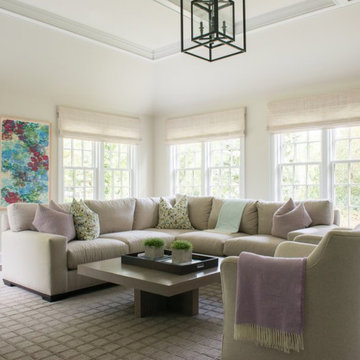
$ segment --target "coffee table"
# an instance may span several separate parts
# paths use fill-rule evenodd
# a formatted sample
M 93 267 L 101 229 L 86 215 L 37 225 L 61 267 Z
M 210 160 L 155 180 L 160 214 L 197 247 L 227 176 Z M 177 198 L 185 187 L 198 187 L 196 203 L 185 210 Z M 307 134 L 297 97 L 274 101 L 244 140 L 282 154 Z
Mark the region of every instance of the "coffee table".
M 187 315 L 194 315 L 198 314 L 199 295 L 199 288 L 212 283 L 220 281 L 220 266 L 222 258 L 219 258 L 218 266 L 201 271 L 194 272 L 184 275 L 178 275 L 161 271 L 149 269 L 133 265 L 126 264 L 122 264 L 121 257 L 85 264 L 78 265 L 78 274 L 104 281 L 120 285 L 134 289 L 135 316 L 142 317 L 166 310 L 177 311 Z

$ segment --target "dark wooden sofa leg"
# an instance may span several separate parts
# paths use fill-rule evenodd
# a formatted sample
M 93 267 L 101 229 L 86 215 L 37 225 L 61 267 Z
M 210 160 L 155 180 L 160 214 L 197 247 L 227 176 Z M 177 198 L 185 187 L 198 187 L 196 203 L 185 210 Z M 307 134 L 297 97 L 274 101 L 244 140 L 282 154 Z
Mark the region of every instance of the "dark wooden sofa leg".
M 10 286 L 11 287 L 15 286 L 15 285 L 7 280 L 3 279 L 3 281 L 6 286 Z

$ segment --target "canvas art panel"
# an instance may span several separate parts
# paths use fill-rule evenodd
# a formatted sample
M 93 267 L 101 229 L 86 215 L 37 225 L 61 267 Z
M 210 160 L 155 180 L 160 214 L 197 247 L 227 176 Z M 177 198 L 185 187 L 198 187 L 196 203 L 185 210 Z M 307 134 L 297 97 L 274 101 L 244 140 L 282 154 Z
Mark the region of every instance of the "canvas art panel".
M 50 175 L 51 125 L 50 123 L 31 120 L 18 119 L 9 117 L 0 116 L 1 126 L 1 145 L 0 202 L 0 206 L 4 208 L 13 203 L 22 202 L 31 203 L 48 203 L 49 199 Z

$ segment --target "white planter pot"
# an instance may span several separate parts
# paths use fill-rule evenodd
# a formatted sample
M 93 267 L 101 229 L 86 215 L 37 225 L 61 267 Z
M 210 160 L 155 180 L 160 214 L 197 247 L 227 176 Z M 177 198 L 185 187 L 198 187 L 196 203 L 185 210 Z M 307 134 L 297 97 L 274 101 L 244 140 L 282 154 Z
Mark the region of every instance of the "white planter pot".
M 172 263 L 177 264 L 185 263 L 187 262 L 191 262 L 192 258 L 192 249 L 186 249 L 188 250 L 182 249 L 172 249 Z
M 160 258 L 164 256 L 164 246 L 160 247 L 149 246 L 145 246 L 145 256 L 153 259 Z

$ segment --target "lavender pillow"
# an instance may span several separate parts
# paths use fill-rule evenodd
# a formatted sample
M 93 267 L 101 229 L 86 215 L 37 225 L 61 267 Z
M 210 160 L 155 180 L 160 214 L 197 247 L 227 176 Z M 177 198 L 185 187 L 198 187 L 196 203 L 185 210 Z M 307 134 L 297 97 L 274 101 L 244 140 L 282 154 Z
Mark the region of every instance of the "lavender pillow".
M 66 213 L 51 209 L 39 204 L 36 211 L 33 223 L 32 223 L 36 230 L 40 232 L 49 233 L 59 235 L 66 237 L 67 241 L 73 240 L 76 235 L 73 220 L 72 214 Z
M 54 201 L 52 200 L 50 200 L 49 204 L 49 208 L 65 214 L 69 214 L 73 215 L 70 212 L 66 211 Z
M 272 235 L 286 239 L 289 232 L 307 227 L 313 222 L 306 210 L 303 203 L 301 203 L 296 206 L 291 198 L 276 211 L 273 217 L 273 220 L 271 233 Z

